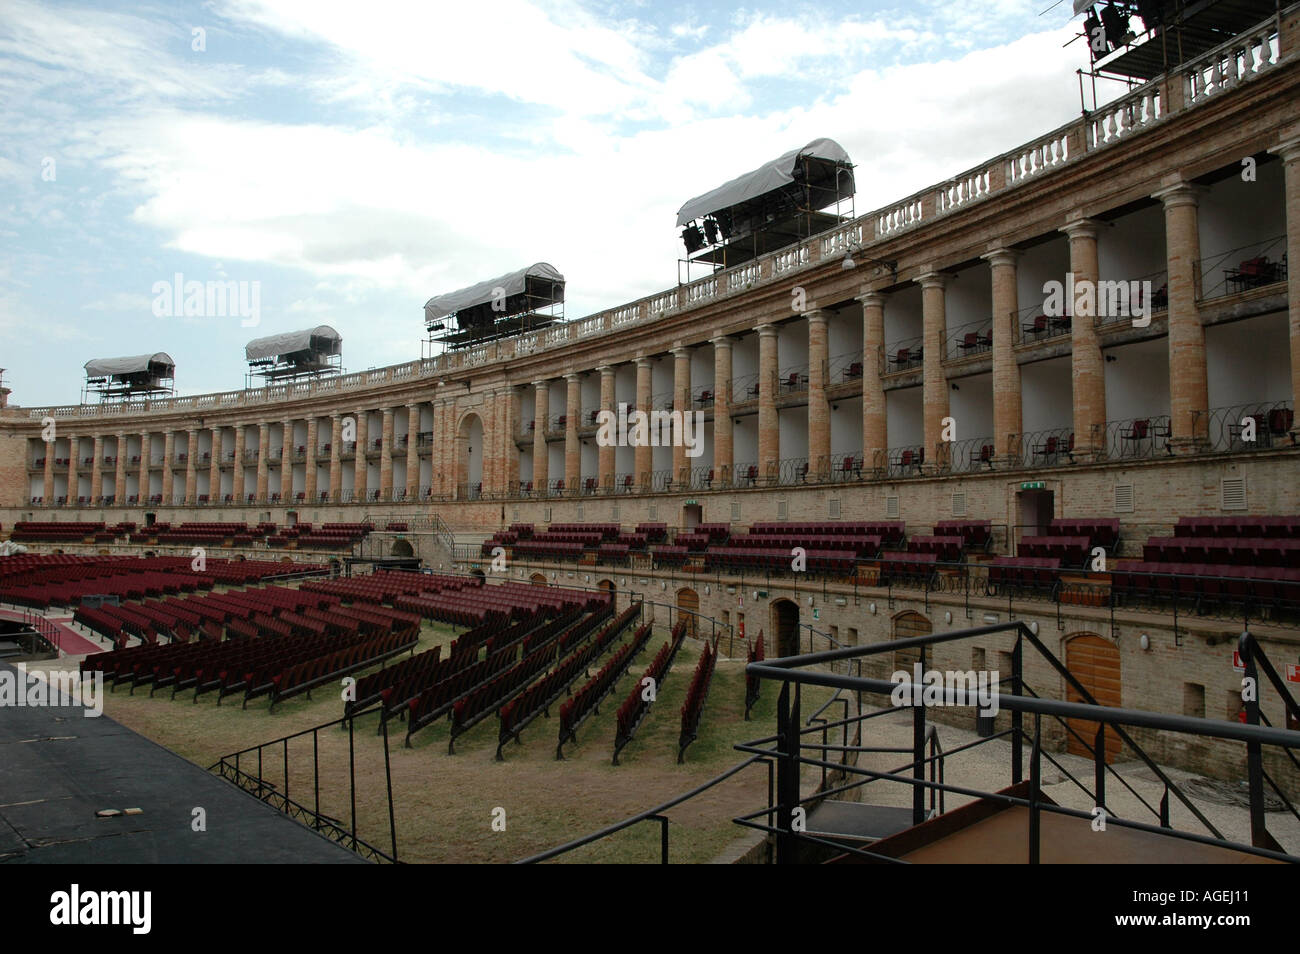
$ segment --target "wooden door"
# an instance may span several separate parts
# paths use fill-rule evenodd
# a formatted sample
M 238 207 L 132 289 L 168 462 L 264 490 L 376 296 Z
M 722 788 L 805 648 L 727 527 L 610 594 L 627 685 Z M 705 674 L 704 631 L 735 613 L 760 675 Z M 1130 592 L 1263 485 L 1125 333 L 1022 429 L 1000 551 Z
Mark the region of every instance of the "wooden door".
M 1119 650 L 1113 643 L 1097 635 L 1085 634 L 1071 639 L 1066 645 L 1066 665 L 1070 672 L 1091 694 L 1099 705 L 1117 707 L 1121 705 L 1121 680 Z M 1067 734 L 1067 752 L 1092 759 L 1092 749 L 1099 723 L 1085 720 L 1067 720 L 1071 728 L 1087 742 L 1086 746 L 1072 734 Z M 1105 756 L 1108 763 L 1113 762 L 1123 746 L 1114 729 L 1108 727 L 1105 736 Z M 1067 685 L 1066 697 L 1069 702 L 1083 702 L 1087 701 L 1071 686 Z

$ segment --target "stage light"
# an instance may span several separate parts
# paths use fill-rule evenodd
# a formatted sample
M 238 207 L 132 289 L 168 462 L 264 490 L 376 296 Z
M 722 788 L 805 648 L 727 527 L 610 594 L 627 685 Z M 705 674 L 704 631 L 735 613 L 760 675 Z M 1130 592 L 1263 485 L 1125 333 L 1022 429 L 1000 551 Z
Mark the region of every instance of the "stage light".
M 730 211 L 722 211 L 714 214 L 723 239 L 725 240 L 730 238 L 733 232 L 733 220 Z
M 1101 18 L 1106 40 L 1113 49 L 1122 46 L 1133 37 L 1129 27 L 1129 15 L 1114 5 L 1102 7 Z
M 688 254 L 692 254 L 704 247 L 704 238 L 699 228 L 695 225 L 691 225 L 682 231 L 682 238 L 686 246 Z
M 718 227 L 717 222 L 713 219 L 706 219 L 704 223 L 704 232 L 708 244 L 713 245 L 717 244 L 718 238 Z

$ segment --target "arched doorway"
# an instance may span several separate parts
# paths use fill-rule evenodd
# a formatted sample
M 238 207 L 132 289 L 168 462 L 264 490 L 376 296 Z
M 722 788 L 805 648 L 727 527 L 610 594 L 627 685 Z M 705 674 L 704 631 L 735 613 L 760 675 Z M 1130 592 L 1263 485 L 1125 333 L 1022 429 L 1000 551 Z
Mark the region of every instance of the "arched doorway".
M 605 592 L 614 593 L 616 589 L 616 586 L 613 580 L 607 579 L 603 579 L 598 582 L 598 588 Z
M 1081 633 L 1066 637 L 1066 667 L 1100 705 L 1119 707 L 1122 699 L 1119 650 L 1113 643 L 1094 633 Z M 1092 750 L 1099 724 L 1088 720 L 1070 719 L 1066 722 L 1073 731 L 1067 734 L 1067 753 L 1094 758 Z M 1107 764 L 1115 760 L 1123 745 L 1113 728 L 1107 727 L 1104 738 L 1105 758 Z M 1073 687 L 1067 684 L 1065 696 L 1069 702 L 1082 702 L 1086 701 Z
M 547 583 L 546 576 L 542 573 L 538 572 L 531 575 L 530 580 L 532 584 L 545 586 Z
M 481 494 L 484 432 L 482 420 L 477 413 L 470 412 L 463 417 L 458 425 L 454 453 L 454 475 L 456 494 L 461 499 L 477 498 Z
M 415 556 L 411 543 L 404 539 L 398 539 L 393 543 L 390 556 L 400 558 L 407 558 Z
M 916 611 L 904 611 L 893 617 L 891 638 L 895 640 L 907 639 L 931 634 L 933 629 L 932 625 L 928 618 Z M 921 660 L 921 648 L 916 647 L 893 651 L 893 671 L 904 671 L 910 673 L 914 664 Z
M 676 603 L 678 611 L 677 621 L 686 623 L 686 635 L 692 637 L 698 636 L 698 628 L 699 597 L 696 591 L 688 587 L 683 587 L 676 592 Z
M 470 573 L 471 576 L 476 577 L 479 581 L 485 582 L 486 578 L 485 572 L 481 569 L 473 569 Z
M 770 613 L 770 629 L 775 635 L 773 642 L 779 656 L 790 656 L 799 654 L 799 606 L 790 599 L 778 599 L 772 603 Z

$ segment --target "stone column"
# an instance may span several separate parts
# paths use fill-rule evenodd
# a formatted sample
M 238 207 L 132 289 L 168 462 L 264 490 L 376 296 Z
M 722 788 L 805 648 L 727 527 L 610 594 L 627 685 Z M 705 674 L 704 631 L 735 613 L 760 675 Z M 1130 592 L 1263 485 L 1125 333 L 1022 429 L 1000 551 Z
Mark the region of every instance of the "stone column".
M 779 477 L 780 444 L 779 435 L 779 425 L 776 402 L 778 364 L 777 329 L 773 324 L 761 324 L 756 329 L 759 335 L 759 364 L 758 463 L 760 479 L 774 483 Z
M 1287 238 L 1289 325 L 1290 367 L 1292 386 L 1292 408 L 1300 408 L 1300 265 L 1296 262 L 1300 253 L 1300 138 L 1292 138 L 1269 150 L 1282 158 L 1284 173 L 1284 204 L 1287 228 Z
M 47 441 L 45 445 L 43 492 L 43 500 L 44 506 L 49 507 L 55 504 L 54 494 L 55 480 L 54 462 L 56 454 L 57 441 Z M 123 457 L 119 456 L 120 462 Z
M 1018 311 L 1017 261 L 1020 253 L 1014 249 L 1000 248 L 981 256 L 990 265 L 992 288 L 992 371 L 995 461 L 1001 465 L 1019 459 L 1022 428 L 1021 376 L 1014 352 Z
M 943 419 L 949 416 L 948 384 L 943 372 L 943 351 L 946 332 L 946 291 L 947 275 L 929 271 L 918 278 L 922 291 L 923 323 L 923 397 L 924 465 L 925 471 L 932 471 L 948 458 L 939 447 L 943 442 Z
M 884 296 L 874 290 L 857 297 L 863 308 L 862 440 L 863 468 L 887 468 L 886 456 L 888 445 L 886 404 L 882 381 L 884 354 Z
M 79 441 L 77 437 L 69 434 L 69 457 L 67 485 L 67 494 L 66 507 L 77 507 L 78 487 Z
M 581 377 L 575 373 L 565 374 L 567 389 L 565 441 L 565 485 L 567 494 L 576 494 L 581 492 L 581 449 L 578 434 L 578 424 L 581 411 Z
M 235 504 L 245 504 L 244 485 L 245 481 L 244 458 L 246 439 L 246 425 L 240 423 L 235 426 L 234 443 L 234 465 L 232 473 L 232 493 Z
M 331 418 L 330 464 L 329 481 L 329 499 L 331 503 L 337 503 L 341 501 L 342 486 L 342 464 L 341 460 L 342 438 L 342 414 L 338 412 L 332 412 Z
M 380 484 L 380 500 L 391 501 L 393 497 L 393 460 L 392 455 L 394 436 L 394 412 L 392 407 L 385 407 L 383 411 L 381 441 Z
M 1208 437 L 1208 387 L 1204 328 L 1197 307 L 1200 259 L 1197 202 L 1201 189 L 1185 182 L 1179 182 L 1154 194 L 1163 203 L 1165 216 L 1168 294 L 1168 326 L 1170 418 L 1170 446 L 1176 452 L 1194 452 Z M 1145 304 L 1150 307 L 1150 295 Z
M 519 385 L 510 385 L 502 392 L 501 403 L 503 418 L 501 426 L 503 442 L 503 453 L 501 483 L 503 492 L 512 497 L 518 496 L 519 487 L 519 451 L 516 439 L 521 410 L 521 395 Z
M 190 506 L 196 505 L 197 499 L 197 488 L 198 428 L 188 428 L 187 433 L 187 456 L 185 474 L 185 503 Z
M 807 420 L 808 442 L 808 474 L 814 479 L 824 481 L 828 479 L 830 471 L 831 439 L 830 434 L 830 407 L 826 392 L 828 381 L 829 359 L 828 332 L 828 314 L 820 309 L 805 314 L 808 327 L 808 356 L 809 364 Z
M 489 495 L 498 491 L 502 468 L 500 391 L 489 390 L 485 395 L 480 411 L 483 433 L 481 453 L 481 481 L 483 494 Z
M 102 472 L 103 440 L 101 435 L 96 434 L 93 438 L 93 456 L 91 474 L 91 503 L 97 506 L 102 495 Z
M 642 414 L 649 415 L 651 402 L 652 372 L 652 363 L 650 358 L 644 356 L 636 358 L 636 407 Z M 653 449 L 647 442 L 647 446 L 636 446 L 634 450 L 634 466 L 636 473 L 635 481 L 642 491 L 648 491 L 651 486 L 651 475 L 653 468 Z M 648 426 L 646 430 L 648 436 Z
M 269 498 L 269 454 L 270 424 L 266 422 L 261 422 L 257 425 L 258 431 L 258 453 L 256 473 L 256 498 L 258 503 L 265 503 Z
M 215 425 L 212 429 L 212 440 L 210 453 L 209 474 L 209 503 L 218 504 L 222 503 L 221 492 L 220 466 L 222 455 L 222 428 Z
M 714 395 L 713 416 L 713 486 L 727 486 L 732 478 L 733 464 L 733 428 L 730 413 L 732 378 L 732 341 L 727 335 L 719 335 L 711 339 L 714 350 L 715 368 L 713 390 Z
M 406 486 L 405 499 L 409 500 L 418 499 L 419 491 L 420 460 L 418 449 L 420 417 L 420 406 L 418 402 L 411 402 L 407 404 L 408 425 L 406 451 Z
M 292 501 L 293 491 L 293 473 L 295 453 L 294 434 L 294 423 L 292 419 L 285 418 L 281 423 L 282 431 L 281 470 L 279 491 L 281 504 L 288 506 Z
M 147 430 L 141 433 L 139 460 L 138 489 L 138 500 L 141 505 L 149 504 L 150 491 L 151 435 Z
M 611 493 L 614 489 L 616 462 L 616 454 L 618 433 L 616 424 L 611 428 L 598 428 L 598 436 L 607 429 L 611 439 L 598 446 L 598 480 L 603 493 Z M 617 409 L 615 405 L 615 371 L 612 366 L 604 365 L 599 367 L 600 379 L 600 409 L 606 418 L 612 416 L 617 422 Z
M 366 456 L 366 452 L 368 448 L 368 413 L 364 411 L 354 412 L 356 438 L 354 464 L 354 501 L 365 501 L 368 489 L 368 470 Z
M 684 428 L 686 417 L 692 412 L 690 361 L 690 349 L 683 347 L 677 347 L 672 350 L 674 364 L 673 409 L 680 413 Z M 690 489 L 690 466 L 692 459 L 686 455 L 687 450 L 682 439 L 683 434 L 673 434 L 672 475 L 673 485 L 680 489 Z
M 119 431 L 116 435 L 115 493 L 115 501 L 118 506 L 125 506 L 127 502 L 126 484 L 127 440 L 125 432 Z M 47 482 L 51 485 L 46 491 L 46 500 L 49 501 L 49 495 L 52 491 L 52 470 L 50 466 L 50 459 L 48 456 L 46 468 Z
M 304 483 L 304 500 L 308 503 L 314 502 L 318 492 L 317 467 L 316 459 L 318 451 L 319 431 L 317 414 L 313 413 L 307 419 L 306 433 Z
M 1094 297 L 1099 274 L 1097 243 L 1099 222 L 1091 219 L 1079 219 L 1068 224 L 1061 230 L 1068 236 L 1070 245 L 1070 266 L 1075 286 L 1075 302 L 1068 303 L 1072 317 L 1072 400 L 1076 460 L 1092 460 L 1101 449 L 1106 413 L 1104 367 L 1094 314 L 1081 315 L 1078 300 L 1086 283 L 1092 287 Z
M 447 466 L 453 459 L 456 448 L 448 424 L 448 419 L 452 412 L 446 399 L 440 398 L 433 402 L 432 444 L 431 451 L 431 486 L 433 494 L 446 494 L 452 486 L 456 474 Z M 453 441 L 451 448 L 447 446 L 449 440 Z
M 172 505 L 174 498 L 173 494 L 174 482 L 173 466 L 176 452 L 175 447 L 175 431 L 170 429 L 165 432 L 164 441 L 164 459 L 162 479 L 162 496 L 164 505 Z
M 535 401 L 533 443 L 533 490 L 535 494 L 545 495 L 549 487 L 549 458 L 546 440 L 546 431 L 549 414 L 549 394 L 547 382 L 543 380 L 533 382 Z

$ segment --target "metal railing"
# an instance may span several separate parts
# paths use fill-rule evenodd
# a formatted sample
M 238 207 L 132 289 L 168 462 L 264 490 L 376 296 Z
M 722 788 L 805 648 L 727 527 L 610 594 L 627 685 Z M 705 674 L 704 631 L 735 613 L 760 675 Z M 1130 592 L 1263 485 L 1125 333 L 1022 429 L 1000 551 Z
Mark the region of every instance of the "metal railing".
M 1205 440 L 1209 450 L 1216 452 L 1239 452 L 1297 445 L 1297 431 L 1293 406 L 1290 400 L 1236 405 L 1193 412 L 1193 432 Z
M 1057 338 L 1070 336 L 1072 320 L 1068 313 L 1053 316 L 1045 314 L 1043 303 L 1035 303 L 1012 313 L 1012 322 L 1018 344 L 1039 343 Z
M 993 343 L 992 318 L 990 317 L 947 329 L 944 347 L 944 357 L 948 362 L 991 352 Z
M 1170 440 L 1172 434 L 1170 417 L 1166 415 L 1153 415 L 1142 418 L 1104 422 L 1098 426 L 1092 444 L 1095 451 L 1107 459 L 1142 459 L 1172 455 Z
M 1148 320 L 1154 314 L 1168 311 L 1168 280 L 1166 268 L 1132 280 L 1120 282 L 1113 292 L 1098 288 L 1094 324 L 1098 328 L 1108 328 L 1131 324 L 1135 320 L 1137 311 L 1142 311 Z M 1100 300 L 1104 294 L 1107 303 L 1103 306 Z M 1103 280 L 1099 286 L 1108 284 Z
M 385 851 L 358 836 L 357 807 L 357 774 L 354 726 L 355 717 L 346 717 L 223 756 L 208 769 L 329 839 L 375 862 L 397 863 L 397 843 L 387 722 L 380 723 L 383 746 L 385 793 L 389 826 L 390 851 Z M 335 728 L 346 729 L 348 740 L 348 791 L 349 817 L 346 822 L 323 812 L 321 805 L 321 763 L 320 742 L 321 732 Z M 310 803 L 290 796 L 291 767 L 290 743 L 310 738 L 311 746 Z M 362 771 L 363 780 L 373 778 L 369 773 Z
M 776 762 L 776 798 L 769 797 L 767 808 L 735 818 L 737 824 L 775 835 L 777 863 L 811 860 L 810 850 L 841 857 L 850 855 L 887 863 L 905 863 L 898 855 L 815 834 L 795 822 L 805 804 L 882 781 L 910 787 L 912 826 L 944 812 L 933 798 L 944 793 L 1028 809 L 1024 860 L 1035 865 L 1042 860 L 1042 819 L 1048 813 L 1090 820 L 1097 814 L 1065 807 L 1042 797 L 1043 760 L 1048 762 L 1106 814 L 1108 824 L 1196 843 L 1230 847 L 1243 853 L 1297 863 L 1300 856 L 1285 853 L 1267 829 L 1265 815 L 1265 782 L 1296 819 L 1300 814 L 1263 766 L 1263 746 L 1279 747 L 1295 766 L 1300 732 L 1273 728 L 1263 716 L 1258 698 L 1246 703 L 1246 724 L 1099 705 L 1091 693 L 1024 622 L 1012 622 L 748 664 L 746 674 L 781 683 L 775 735 L 736 746 L 741 751 Z M 1003 634 L 1015 634 L 1010 679 L 997 685 L 998 709 L 1009 712 L 1009 729 L 991 732 L 954 750 L 927 753 L 928 706 L 912 680 L 901 684 L 904 697 L 910 697 L 914 744 L 903 749 L 803 741 L 827 728 L 857 726 L 865 743 L 865 722 L 881 713 L 897 713 L 897 703 L 818 727 L 809 727 L 801 718 L 802 686 L 832 687 L 840 692 L 896 697 L 900 682 L 834 672 L 836 663 L 886 654 L 917 651 L 924 672 L 929 649 L 942 644 Z M 1134 727 L 1246 744 L 1251 845 L 1232 844 L 1169 776 L 1136 742 L 1128 730 Z M 949 784 L 933 772 L 936 765 L 996 739 L 1010 740 L 1009 788 L 984 790 Z M 1054 720 L 1091 755 L 1094 770 L 1091 789 L 1043 747 L 1043 718 Z M 1246 631 L 1238 642 L 1249 680 L 1264 672 L 1289 717 L 1300 719 L 1300 708 L 1251 634 Z M 1163 792 L 1154 806 L 1107 759 L 1107 735 L 1142 761 Z M 1031 648 L 1082 702 L 1044 698 L 1025 682 L 1024 649 Z M 828 768 L 856 778 L 836 787 L 821 786 L 812 798 L 800 794 L 802 768 Z M 889 752 L 909 753 L 911 762 L 889 771 L 874 771 L 849 762 L 849 752 Z M 1106 790 L 1112 781 L 1122 787 L 1153 820 L 1146 822 L 1118 817 Z M 1171 797 L 1180 803 L 1207 834 L 1173 829 L 1170 814 Z M 971 705 L 952 688 L 942 689 L 943 705 Z M 1098 723 L 1094 738 L 1084 738 L 1073 719 Z M 1029 779 L 1024 779 L 1024 749 L 1029 746 Z M 831 752 L 844 757 L 830 762 Z
M 921 367 L 923 362 L 923 336 L 917 336 L 889 342 L 885 345 L 884 356 L 884 367 L 880 370 L 886 374 L 910 370 Z
M 1287 236 L 1283 234 L 1205 257 L 1198 263 L 1201 285 L 1201 300 L 1212 300 L 1287 281 Z

